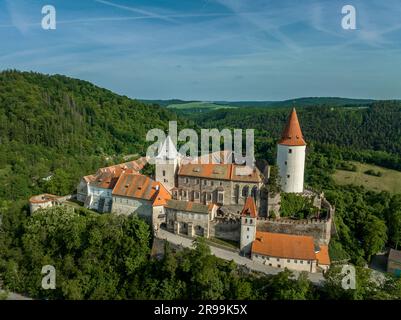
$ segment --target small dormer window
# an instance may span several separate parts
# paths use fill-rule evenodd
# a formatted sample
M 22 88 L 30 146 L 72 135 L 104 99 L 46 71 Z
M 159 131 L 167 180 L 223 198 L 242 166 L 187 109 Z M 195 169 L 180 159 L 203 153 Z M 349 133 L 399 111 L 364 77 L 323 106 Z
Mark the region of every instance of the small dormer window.
M 289 149 L 288 152 L 290 155 L 292 153 L 292 149 Z

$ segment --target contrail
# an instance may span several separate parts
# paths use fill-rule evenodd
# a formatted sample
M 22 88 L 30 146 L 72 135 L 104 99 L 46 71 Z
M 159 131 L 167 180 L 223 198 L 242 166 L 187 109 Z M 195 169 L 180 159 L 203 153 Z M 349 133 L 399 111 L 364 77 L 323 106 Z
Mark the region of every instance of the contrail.
M 173 23 L 176 23 L 176 21 L 165 16 L 161 15 L 148 11 L 136 8 L 126 6 L 122 5 L 116 4 L 115 3 L 103 0 L 94 0 L 94 1 L 99 3 L 128 11 L 129 11 L 145 15 L 146 16 L 154 18 L 158 18 L 158 19 Z

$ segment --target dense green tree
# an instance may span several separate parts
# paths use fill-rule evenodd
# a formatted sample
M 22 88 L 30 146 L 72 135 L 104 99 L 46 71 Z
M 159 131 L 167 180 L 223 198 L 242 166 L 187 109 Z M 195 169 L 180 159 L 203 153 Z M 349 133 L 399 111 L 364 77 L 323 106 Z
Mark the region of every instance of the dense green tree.
M 368 260 L 370 260 L 371 256 L 377 253 L 384 248 L 384 246 L 387 240 L 387 228 L 384 221 L 370 214 L 365 222 L 363 230 L 363 234 L 364 244 L 363 244 Z

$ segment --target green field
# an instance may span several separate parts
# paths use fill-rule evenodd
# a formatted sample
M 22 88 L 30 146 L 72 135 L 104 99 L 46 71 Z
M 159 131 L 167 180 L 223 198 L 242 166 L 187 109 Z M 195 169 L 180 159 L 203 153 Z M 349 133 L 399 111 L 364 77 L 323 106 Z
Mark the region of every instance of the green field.
M 391 193 L 401 193 L 401 172 L 399 171 L 392 170 L 373 165 L 360 163 L 356 162 L 350 162 L 358 167 L 356 172 L 342 170 L 338 170 L 334 173 L 333 177 L 336 183 L 340 185 L 346 185 L 351 184 L 359 186 L 360 185 L 364 186 L 366 189 L 376 191 L 378 192 L 383 191 L 387 191 Z M 379 177 L 370 175 L 363 173 L 368 170 L 372 170 L 377 171 L 382 173 L 382 176 Z
M 172 109 L 185 110 L 206 109 L 210 111 L 213 110 L 223 109 L 232 108 L 236 108 L 238 107 L 227 105 L 221 105 L 213 103 L 207 102 L 188 102 L 190 103 L 171 104 L 167 106 L 167 108 Z

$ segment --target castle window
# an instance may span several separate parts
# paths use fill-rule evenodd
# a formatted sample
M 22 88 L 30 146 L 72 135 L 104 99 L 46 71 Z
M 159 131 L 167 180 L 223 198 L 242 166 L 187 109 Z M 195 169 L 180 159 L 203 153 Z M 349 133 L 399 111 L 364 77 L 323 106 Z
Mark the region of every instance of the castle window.
M 187 178 L 185 178 L 185 183 L 188 184 L 189 183 L 189 179 Z
M 285 161 L 285 165 L 287 165 L 287 161 Z
M 245 223 L 247 223 L 247 218 L 245 218 Z
M 247 239 L 249 239 L 249 236 L 247 236 Z
M 163 170 L 163 176 L 167 175 L 166 174 L 165 170 Z
M 206 181 L 205 179 L 203 184 L 206 186 L 207 184 L 207 179 Z
M 288 152 L 289 153 L 291 154 L 292 153 L 292 149 L 289 149 Z
M 282 265 L 278 264 L 278 268 L 281 268 L 281 266 Z
M 247 227 L 247 231 L 249 231 L 249 227 Z
M 198 184 L 199 184 L 199 179 L 195 179 L 195 183 Z
M 287 175 L 287 178 L 290 178 L 290 175 Z
M 221 204 L 223 202 L 224 198 L 223 194 L 221 193 L 219 193 L 218 196 L 218 200 Z
M 195 199 L 199 199 L 199 192 L 194 191 L 196 192 L 194 192 L 194 197 Z
M 294 263 L 297 263 L 299 261 L 295 260 L 294 259 Z
M 310 264 L 310 261 L 307 261 L 308 264 Z
M 278 263 L 280 260 L 278 257 L 277 259 Z
M 243 186 L 242 192 L 242 196 L 244 197 L 248 197 L 249 193 L 249 186 L 245 186 L 244 188 Z
M 212 186 L 214 186 L 214 181 L 211 181 L 210 184 Z
M 300 260 L 300 263 L 303 264 L 303 260 Z
M 253 222 L 253 220 L 251 218 L 250 221 L 251 225 Z
M 288 258 L 287 263 L 290 263 L 290 259 L 289 260 Z

